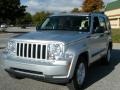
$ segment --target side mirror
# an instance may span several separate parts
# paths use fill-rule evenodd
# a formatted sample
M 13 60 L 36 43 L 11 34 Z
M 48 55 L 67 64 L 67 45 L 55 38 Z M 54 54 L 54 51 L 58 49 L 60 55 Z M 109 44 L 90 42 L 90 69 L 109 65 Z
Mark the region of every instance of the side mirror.
M 41 25 L 37 25 L 36 27 L 36 31 L 39 31 L 41 29 Z
M 95 33 L 104 33 L 104 27 L 97 27 L 94 32 Z

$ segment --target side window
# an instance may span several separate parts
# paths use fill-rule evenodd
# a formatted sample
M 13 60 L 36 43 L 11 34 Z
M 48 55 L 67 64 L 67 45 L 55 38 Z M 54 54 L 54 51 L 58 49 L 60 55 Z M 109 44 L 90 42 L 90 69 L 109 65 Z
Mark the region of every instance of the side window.
M 111 30 L 111 26 L 108 18 L 106 18 L 107 24 L 106 23 L 108 30 Z
M 94 17 L 93 22 L 93 29 L 94 31 L 92 32 L 96 32 L 95 31 L 99 26 L 100 28 L 100 25 L 98 17 L 96 17 L 98 16 Z
M 107 29 L 106 22 L 104 17 L 99 17 L 100 24 L 100 28 L 101 26 L 104 30 L 105 32 Z

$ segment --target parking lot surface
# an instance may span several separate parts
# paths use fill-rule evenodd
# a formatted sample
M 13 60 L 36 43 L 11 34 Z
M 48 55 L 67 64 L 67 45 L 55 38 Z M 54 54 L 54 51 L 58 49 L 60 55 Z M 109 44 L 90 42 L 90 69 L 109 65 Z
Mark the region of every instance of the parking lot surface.
M 92 64 L 94 65 L 92 66 L 91 66 L 89 71 L 88 74 L 89 72 L 88 80 L 85 86 L 85 90 L 120 90 L 120 44 L 114 44 L 114 45 L 111 58 L 111 64 L 108 66 L 104 66 L 99 63 Z M 17 80 L 12 78 L 1 68 L 0 69 L 0 90 L 69 90 L 67 86 L 59 85 L 48 83 L 43 82 L 31 79 L 26 78 L 21 80 Z M 21 34 L 24 34 L 22 33 L 0 33 L 0 55 L 4 49 L 5 46 L 6 48 L 7 42 L 8 40 L 14 36 Z

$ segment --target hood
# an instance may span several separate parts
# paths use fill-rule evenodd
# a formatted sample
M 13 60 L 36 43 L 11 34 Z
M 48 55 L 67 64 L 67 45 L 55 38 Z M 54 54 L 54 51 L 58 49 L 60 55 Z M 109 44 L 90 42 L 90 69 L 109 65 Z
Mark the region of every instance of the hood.
M 86 35 L 87 37 L 87 33 L 85 32 L 71 31 L 41 31 L 39 32 L 31 32 L 17 37 L 14 39 L 18 39 L 22 40 L 20 39 L 25 40 L 33 40 L 48 41 L 57 41 L 64 42 L 66 45 L 66 43 L 70 43 L 70 42 L 79 40 L 85 37 Z

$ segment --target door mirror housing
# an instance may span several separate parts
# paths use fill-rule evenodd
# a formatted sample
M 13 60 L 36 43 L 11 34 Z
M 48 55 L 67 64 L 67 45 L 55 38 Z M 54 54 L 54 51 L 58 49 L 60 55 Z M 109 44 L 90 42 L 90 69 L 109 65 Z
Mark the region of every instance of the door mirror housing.
M 41 25 L 37 25 L 36 27 L 36 31 L 39 31 L 41 29 Z
M 104 27 L 97 27 L 94 31 L 94 33 L 104 33 Z

